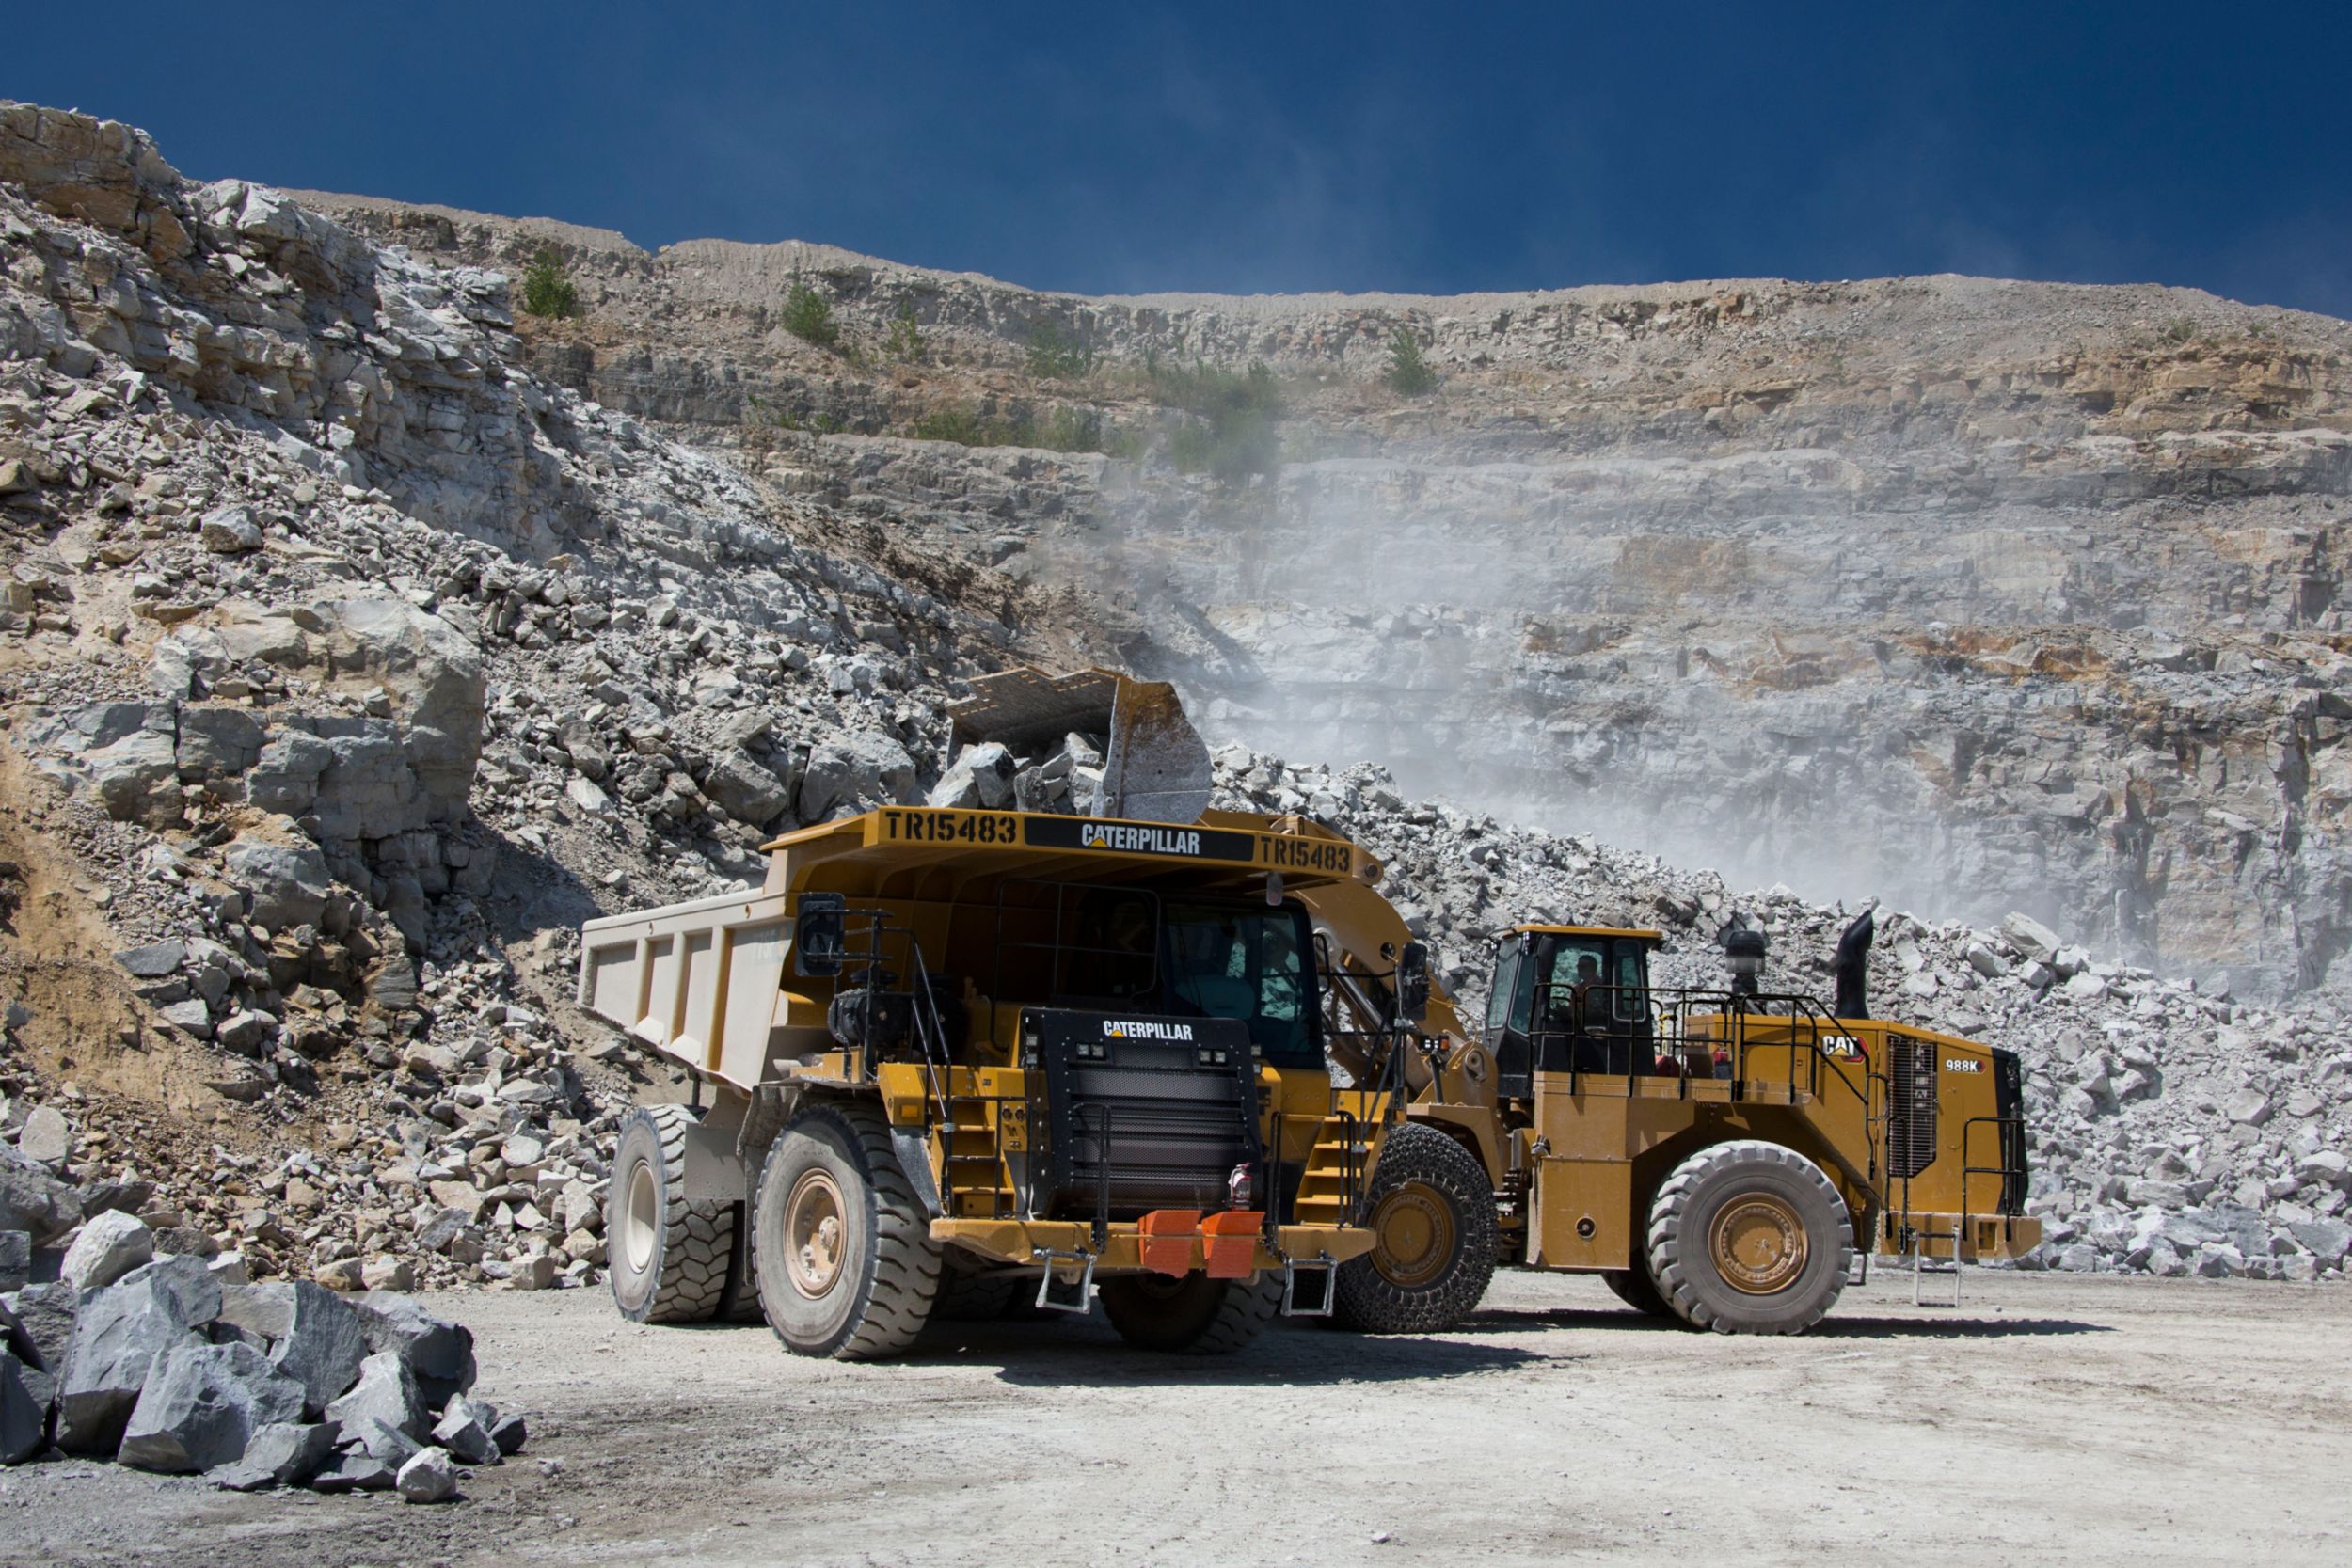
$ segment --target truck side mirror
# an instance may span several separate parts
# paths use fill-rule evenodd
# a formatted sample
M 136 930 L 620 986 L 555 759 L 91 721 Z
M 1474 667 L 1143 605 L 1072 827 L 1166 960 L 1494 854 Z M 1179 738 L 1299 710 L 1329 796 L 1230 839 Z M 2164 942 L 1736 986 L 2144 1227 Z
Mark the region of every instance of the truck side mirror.
M 839 974 L 846 954 L 846 898 L 838 893 L 804 893 L 799 898 L 792 942 L 795 974 L 824 978 Z
M 1398 957 L 1395 982 L 1399 1016 L 1406 1021 L 1418 1023 L 1426 1019 L 1431 994 L 1426 945 L 1417 942 L 1406 943 Z

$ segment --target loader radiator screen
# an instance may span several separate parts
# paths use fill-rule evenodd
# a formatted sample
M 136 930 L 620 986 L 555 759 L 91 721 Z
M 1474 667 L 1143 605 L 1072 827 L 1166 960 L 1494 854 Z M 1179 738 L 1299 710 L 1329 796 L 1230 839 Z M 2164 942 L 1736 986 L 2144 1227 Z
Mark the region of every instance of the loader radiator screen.
M 1034 1013 L 1036 1065 L 1045 1075 L 1049 1141 L 1034 1193 L 1034 1212 L 1041 1217 L 1128 1220 L 1156 1209 L 1222 1210 L 1228 1206 L 1228 1181 L 1235 1166 L 1261 1159 L 1255 1074 L 1248 1026 L 1236 1020 L 1110 1015 L 1053 1009 Z
M 2003 1179 L 1999 1212 L 2007 1216 L 2024 1214 L 2028 1184 L 2027 1146 L 2023 1116 L 2023 1078 L 2021 1059 L 2014 1051 L 1996 1048 L 1992 1052 Z
M 1887 1146 L 1888 1175 L 1898 1180 L 1917 1177 L 1934 1163 L 1937 1153 L 1937 1117 L 1938 1060 L 1932 1043 L 1890 1034 L 1887 1042 L 1888 1080 L 1888 1124 Z

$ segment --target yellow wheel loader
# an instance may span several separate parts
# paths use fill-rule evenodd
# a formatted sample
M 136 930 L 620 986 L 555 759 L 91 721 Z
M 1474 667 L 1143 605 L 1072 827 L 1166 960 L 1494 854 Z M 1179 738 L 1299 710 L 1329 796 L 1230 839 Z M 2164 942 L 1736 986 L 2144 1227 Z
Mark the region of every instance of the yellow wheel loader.
M 618 1309 L 638 1322 L 762 1316 L 792 1352 L 857 1360 L 904 1352 L 933 1316 L 990 1313 L 1018 1295 L 1042 1310 L 1103 1311 L 1130 1343 L 1175 1352 L 1219 1353 L 1244 1345 L 1278 1314 L 1328 1314 L 1342 1266 L 1373 1245 L 1356 1217 L 1382 1128 L 1363 1119 L 1375 1095 L 1340 1096 L 1327 1069 L 1315 936 L 1303 896 L 1321 887 L 1370 885 L 1380 867 L 1361 849 L 1289 819 L 1205 811 L 1207 759 L 1167 689 L 1104 676 L 1070 689 L 1035 677 L 977 700 L 997 733 L 1057 734 L 1073 711 L 1110 709 L 1107 754 L 1086 785 L 1096 810 L 1140 804 L 1156 818 L 944 807 L 887 807 L 778 837 L 763 889 L 587 923 L 578 985 L 580 1003 L 691 1074 L 693 1103 L 641 1108 L 622 1126 L 609 1188 L 608 1266 Z M 1423 980 L 1409 962 L 1391 980 L 1408 994 Z
M 1406 1126 L 1387 1136 L 1366 1191 L 1375 1250 L 1342 1269 L 1333 1323 L 1375 1332 L 1428 1331 L 1456 1322 L 1477 1303 L 1498 1263 L 1599 1274 L 1620 1298 L 1642 1311 L 1720 1332 L 1796 1333 L 1818 1323 L 1867 1256 L 1912 1259 L 1915 1267 L 2017 1257 L 2040 1243 L 2040 1221 L 2022 1215 L 2028 1177 L 2021 1072 L 2015 1053 L 1953 1036 L 1863 1016 L 1867 916 L 1841 942 L 1837 1004 L 1763 990 L 1764 934 L 1737 928 L 1724 939 L 1731 982 L 1721 990 L 1653 987 L 1649 968 L 1658 930 L 1523 924 L 1499 940 L 1483 1028 L 1469 1032 L 1438 995 L 1409 1041 L 1331 1024 L 1335 1064 L 1359 1084 L 1402 1077 L 1410 1092 Z M 1327 897 L 1353 912 L 1359 942 L 1402 942 L 1403 925 L 1384 929 L 1367 890 L 1336 889 Z M 1332 1000 L 1369 1020 L 1381 1015 L 1340 987 Z

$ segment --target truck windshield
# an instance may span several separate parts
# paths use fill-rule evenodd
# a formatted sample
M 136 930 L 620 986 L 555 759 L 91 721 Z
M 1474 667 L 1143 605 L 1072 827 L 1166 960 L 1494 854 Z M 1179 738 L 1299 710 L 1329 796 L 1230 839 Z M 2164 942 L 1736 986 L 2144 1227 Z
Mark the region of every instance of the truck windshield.
M 1302 911 L 1289 908 L 1252 910 L 1170 901 L 1163 911 L 1164 971 L 1168 1011 L 1243 1022 L 1266 1062 L 1279 1067 L 1322 1067 L 1324 1058 L 1315 1027 L 1306 924 Z

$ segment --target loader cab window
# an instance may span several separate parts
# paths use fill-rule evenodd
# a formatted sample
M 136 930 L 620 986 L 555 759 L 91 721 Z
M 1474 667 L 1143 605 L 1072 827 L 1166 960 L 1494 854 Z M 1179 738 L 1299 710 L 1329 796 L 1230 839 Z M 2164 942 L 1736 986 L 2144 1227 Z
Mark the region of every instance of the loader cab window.
M 1523 955 L 1516 941 L 1506 941 L 1499 949 L 1491 990 L 1487 1001 L 1486 1022 L 1489 1031 L 1500 1031 L 1511 1018 L 1522 968 Z M 1519 1008 L 1521 1021 L 1517 1027 L 1525 1028 L 1525 1003 Z
M 1633 1023 L 1643 1017 L 1645 1006 L 1642 953 L 1639 944 L 1626 940 L 1563 938 L 1556 942 L 1549 967 L 1545 1019 L 1549 1027 L 1597 1029 Z
M 1170 901 L 1164 910 L 1163 963 L 1167 978 L 1165 1005 L 1169 1013 L 1243 1021 L 1265 1061 L 1279 1067 L 1321 1067 L 1324 1059 L 1315 1023 L 1310 938 L 1303 911 L 1291 907 L 1269 909 Z

